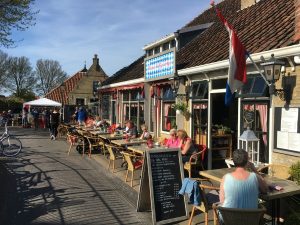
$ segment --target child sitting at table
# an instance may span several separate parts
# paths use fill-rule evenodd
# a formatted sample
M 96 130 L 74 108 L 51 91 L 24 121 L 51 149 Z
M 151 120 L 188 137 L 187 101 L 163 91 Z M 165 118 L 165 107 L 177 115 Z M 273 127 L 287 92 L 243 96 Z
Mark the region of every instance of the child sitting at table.
M 149 133 L 147 125 L 143 124 L 141 126 L 142 133 L 140 137 L 140 139 L 142 139 L 146 140 L 150 137 L 150 133 Z

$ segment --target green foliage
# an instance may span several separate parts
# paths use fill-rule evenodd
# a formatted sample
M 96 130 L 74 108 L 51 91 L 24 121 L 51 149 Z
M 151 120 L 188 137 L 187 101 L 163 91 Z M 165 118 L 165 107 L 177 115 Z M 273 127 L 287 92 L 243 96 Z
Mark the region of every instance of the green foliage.
M 2 0 L 0 3 L 0 46 L 9 47 L 14 47 L 15 41 L 11 37 L 13 30 L 23 31 L 27 29 L 31 26 L 35 25 L 35 16 L 39 11 L 32 11 L 32 6 L 35 0 L 8 0 L 4 1 Z
M 290 170 L 289 168 L 289 173 L 294 181 L 299 185 L 300 185 L 300 161 L 297 162 L 291 165 Z
M 217 128 L 216 129 L 224 131 L 224 133 L 231 133 L 231 128 L 228 127 L 221 124 L 220 125 L 217 124 L 213 126 Z
M 187 104 L 186 104 L 182 102 L 177 102 L 179 103 L 172 104 L 172 106 L 171 106 L 173 109 L 182 111 L 184 113 L 188 112 L 188 108 Z
M 12 110 L 13 113 L 17 113 L 21 112 L 22 108 L 23 102 L 21 99 L 15 98 L 8 98 L 4 99 L 0 99 L 0 111 L 5 111 Z
M 20 90 L 18 96 L 15 92 L 11 97 L 15 97 L 14 98 L 19 100 L 17 101 L 24 102 L 25 102 L 33 100 L 37 97 L 36 96 L 34 92 L 30 90 L 26 89 L 22 89 Z

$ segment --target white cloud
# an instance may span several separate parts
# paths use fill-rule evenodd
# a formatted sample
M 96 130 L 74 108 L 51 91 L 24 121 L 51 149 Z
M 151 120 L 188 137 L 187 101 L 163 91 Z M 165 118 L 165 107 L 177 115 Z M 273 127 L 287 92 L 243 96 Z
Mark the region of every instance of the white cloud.
M 72 75 L 83 67 L 84 61 L 87 61 L 88 66 L 91 64 L 94 54 L 98 54 L 102 68 L 110 75 L 123 67 L 128 65 L 143 54 L 142 47 L 147 44 L 165 35 L 175 31 L 197 16 L 204 9 L 209 7 L 209 0 L 204 0 L 200 2 L 199 0 L 151 0 L 153 1 L 145 0 L 75 0 L 49 0 L 47 1 L 36 1 L 35 8 L 41 10 L 37 16 L 36 25 L 24 32 L 16 32 L 14 38 L 18 40 L 24 37 L 24 41 L 20 42 L 17 48 L 9 49 L 3 49 L 7 54 L 15 56 L 24 56 L 29 57 L 34 67 L 36 60 L 40 58 L 58 60 L 61 64 L 64 70 L 70 75 Z

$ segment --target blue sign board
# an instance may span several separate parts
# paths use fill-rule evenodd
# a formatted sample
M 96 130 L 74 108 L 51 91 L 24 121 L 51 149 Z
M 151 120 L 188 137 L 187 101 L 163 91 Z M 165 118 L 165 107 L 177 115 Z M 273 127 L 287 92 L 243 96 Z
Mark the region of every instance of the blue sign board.
M 172 50 L 157 56 L 155 56 L 150 58 L 146 58 L 144 63 L 145 67 L 145 80 L 156 80 L 168 78 L 173 76 L 175 72 L 175 52 L 176 51 Z

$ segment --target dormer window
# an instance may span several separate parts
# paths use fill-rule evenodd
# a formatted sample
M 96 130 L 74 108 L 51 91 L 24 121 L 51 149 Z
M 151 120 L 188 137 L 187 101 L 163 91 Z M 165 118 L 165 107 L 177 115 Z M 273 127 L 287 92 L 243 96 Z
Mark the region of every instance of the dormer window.
M 160 53 L 160 46 L 156 46 L 158 47 L 155 47 L 154 52 L 156 54 Z
M 176 41 L 174 40 L 172 40 L 170 44 L 170 48 L 174 48 L 176 45 Z
M 163 46 L 163 51 L 168 50 L 170 47 L 169 41 L 168 43 L 164 43 Z

